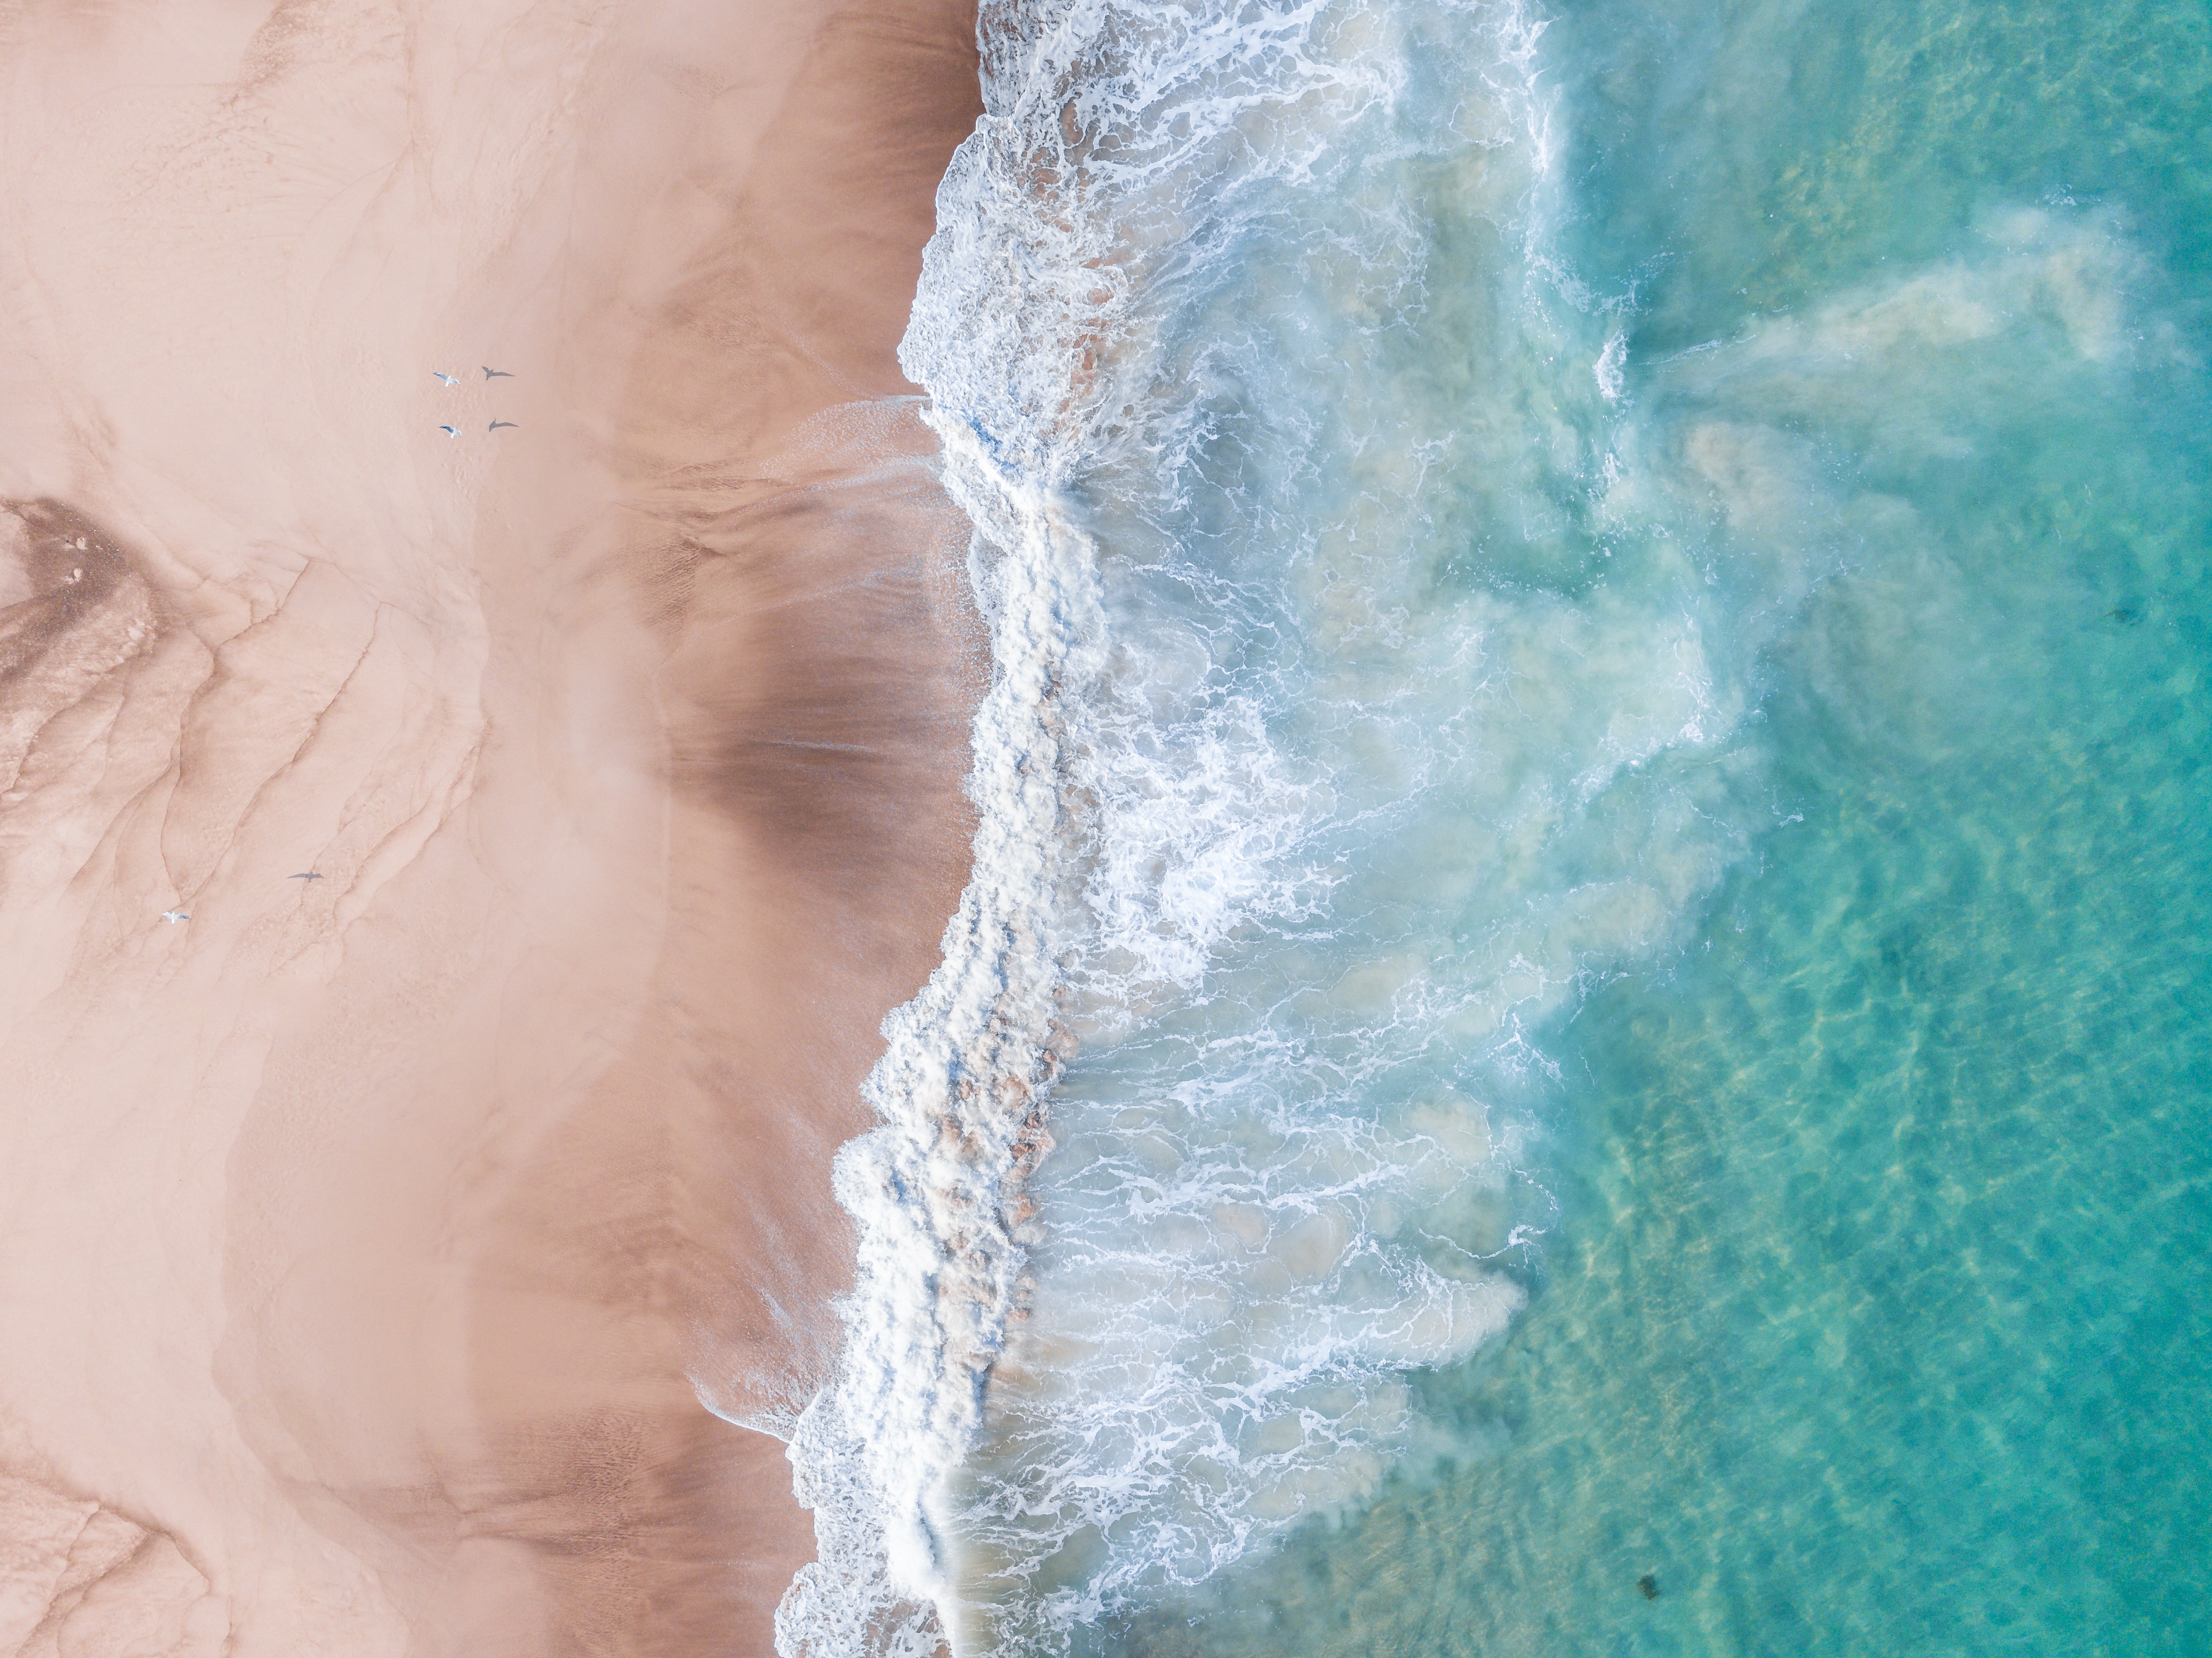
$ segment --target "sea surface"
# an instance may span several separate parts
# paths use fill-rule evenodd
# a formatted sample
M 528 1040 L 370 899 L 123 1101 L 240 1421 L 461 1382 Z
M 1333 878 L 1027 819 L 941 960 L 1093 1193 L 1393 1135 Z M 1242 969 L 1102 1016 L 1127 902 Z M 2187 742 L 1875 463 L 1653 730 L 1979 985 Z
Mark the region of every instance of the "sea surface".
M 986 0 L 983 120 L 948 173 L 902 362 L 928 393 L 996 662 L 975 730 L 976 872 L 929 989 L 892 1018 L 870 1095 L 884 1121 L 838 1164 L 864 1242 L 842 1372 L 798 1422 L 792 1458 L 823 1544 L 779 1620 L 785 1653 L 990 1655 L 2205 1654 L 2212 1643 L 2212 15 L 2201 0 Z

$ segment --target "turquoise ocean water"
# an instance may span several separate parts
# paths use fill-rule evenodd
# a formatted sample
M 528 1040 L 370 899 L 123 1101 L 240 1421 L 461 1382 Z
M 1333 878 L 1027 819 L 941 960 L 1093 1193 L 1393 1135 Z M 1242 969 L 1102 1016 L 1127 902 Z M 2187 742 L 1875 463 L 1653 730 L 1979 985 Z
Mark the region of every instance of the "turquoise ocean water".
M 1000 671 L 977 728 L 978 872 L 930 991 L 896 1017 L 872 1091 L 886 1124 L 840 1164 L 865 1242 L 843 1376 L 803 1418 L 793 1453 L 824 1549 L 784 1606 L 785 1650 L 1121 1655 L 2212 1652 L 2212 839 L 2211 15 L 2174 3 L 1454 3 L 1449 0 L 1028 0 L 985 8 L 987 119 L 950 173 L 904 361 L 931 396 Z

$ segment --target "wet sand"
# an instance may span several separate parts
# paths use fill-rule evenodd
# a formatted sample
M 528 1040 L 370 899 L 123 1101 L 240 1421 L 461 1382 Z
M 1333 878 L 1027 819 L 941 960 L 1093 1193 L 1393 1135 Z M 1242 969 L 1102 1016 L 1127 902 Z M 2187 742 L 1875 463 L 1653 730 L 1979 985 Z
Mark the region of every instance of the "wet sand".
M 0 1645 L 31 1654 L 768 1653 L 773 1606 L 812 1542 L 775 1437 L 830 1359 L 850 1242 L 828 1185 L 833 1150 L 859 1128 L 881 1018 L 926 979 L 964 877 L 966 720 L 982 672 L 951 512 L 895 357 L 945 158 L 976 118 L 972 10 L 927 4 L 471 4 L 31 8 L 0 25 Z

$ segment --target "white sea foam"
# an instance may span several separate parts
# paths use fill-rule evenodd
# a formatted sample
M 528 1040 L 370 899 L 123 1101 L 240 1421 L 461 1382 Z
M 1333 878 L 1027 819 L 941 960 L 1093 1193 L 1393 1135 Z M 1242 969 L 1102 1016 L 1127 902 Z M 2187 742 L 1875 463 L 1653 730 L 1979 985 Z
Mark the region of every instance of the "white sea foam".
M 902 361 L 931 394 L 948 489 L 977 527 L 970 566 L 996 668 L 975 726 L 975 872 L 929 987 L 886 1023 L 887 1053 L 866 1086 L 883 1125 L 840 1153 L 836 1186 L 861 1237 L 840 1372 L 798 1419 L 790 1454 L 820 1545 L 777 1616 L 786 1655 L 1048 1652 L 1130 1598 L 1213 1573 L 1297 1519 L 1361 1502 L 1408 1446 L 1453 1442 L 1421 1417 L 1409 1371 L 1460 1360 L 1509 1321 L 1522 1291 L 1496 1268 L 1545 1210 L 1502 1098 L 1547 1063 L 1529 1035 L 1587 974 L 1662 942 L 1736 847 L 1705 774 L 1668 756 L 1717 756 L 1747 711 L 1747 656 L 1680 543 L 1645 537 L 1614 584 L 1449 581 L 1453 514 L 1482 495 L 1539 557 L 1668 507 L 1618 420 L 1625 360 L 1541 246 L 1553 136 L 1534 68 L 1539 29 L 1509 3 L 1057 0 L 984 8 L 986 118 L 951 166 Z M 1456 365 L 1397 359 L 1410 317 L 1450 307 L 1486 401 L 1471 401 Z M 1490 227 L 1473 268 L 1431 270 L 1416 185 L 1456 223 Z M 1084 1066 L 1053 1095 L 1079 1038 Z
M 929 987 L 886 1024 L 889 1049 L 866 1090 L 884 1124 L 840 1155 L 836 1189 L 860 1224 L 860 1257 L 841 1374 L 799 1421 L 791 1448 L 800 1495 L 816 1511 L 821 1558 L 796 1581 L 778 1617 L 779 1648 L 790 1654 L 925 1653 L 945 1632 L 963 1649 L 961 1534 L 951 1488 L 981 1427 L 985 1391 L 1024 1293 L 1024 1249 L 1037 1240 L 1021 1186 L 1048 1144 L 1039 1099 L 1073 1042 L 1060 1016 L 1078 988 L 1091 1023 L 1125 1022 L 1149 990 L 1195 985 L 1217 942 L 1254 915 L 1296 914 L 1325 878 L 1279 856 L 1301 789 L 1274 762 L 1261 712 L 1250 697 L 1213 697 L 1194 721 L 1150 719 L 1169 664 L 1111 658 L 1095 547 L 1062 493 L 1144 423 L 1124 400 L 1145 395 L 1146 340 L 1126 325 L 1133 282 L 1221 221 L 1222 160 L 1258 174 L 1309 170 L 1349 115 L 1389 95 L 1394 56 L 1368 52 L 1359 8 L 1079 4 L 988 7 L 982 25 L 988 114 L 949 171 L 904 360 L 933 395 L 949 488 L 978 527 L 972 568 L 998 671 L 975 722 L 975 871 Z M 1383 1363 L 1436 1361 L 1495 1326 L 1510 1291 L 1462 1284 L 1429 1309 L 1412 1308 L 1387 1267 L 1372 1285 Z M 1309 1278 L 1341 1271 L 1337 1251 L 1307 1242 L 1303 1269 Z

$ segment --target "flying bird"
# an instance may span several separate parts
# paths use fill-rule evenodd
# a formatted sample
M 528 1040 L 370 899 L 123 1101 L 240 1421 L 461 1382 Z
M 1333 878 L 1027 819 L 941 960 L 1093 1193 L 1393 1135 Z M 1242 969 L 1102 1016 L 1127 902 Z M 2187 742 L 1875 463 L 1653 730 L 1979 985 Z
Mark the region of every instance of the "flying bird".
M 442 371 L 433 371 L 434 377 L 441 380 L 444 385 L 449 387 L 458 384 L 458 375 Z
M 460 434 L 460 429 L 453 425 L 441 423 L 438 428 L 447 434 L 451 438 L 457 439 Z
M 506 377 L 510 378 L 514 377 L 510 372 L 498 370 L 487 366 L 483 366 L 483 372 L 487 380 L 492 378 Z
M 325 878 L 320 872 L 312 871 L 291 874 L 287 878 L 298 879 L 310 881 Z
M 169 923 L 180 923 L 191 920 L 189 913 L 175 909 L 162 912 L 161 919 Z
M 489 423 L 489 430 L 496 430 L 504 428 L 519 428 L 519 423 L 495 420 Z

